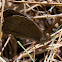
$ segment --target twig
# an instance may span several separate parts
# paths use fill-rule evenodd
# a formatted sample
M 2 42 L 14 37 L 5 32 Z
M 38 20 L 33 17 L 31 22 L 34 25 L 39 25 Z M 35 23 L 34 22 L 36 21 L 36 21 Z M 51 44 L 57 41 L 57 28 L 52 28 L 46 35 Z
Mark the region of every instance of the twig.
M 62 58 L 57 54 L 56 55 L 62 62 Z
M 11 39 L 11 36 L 9 36 L 5 44 L 4 43 L 4 48 L 3 46 L 2 51 L 4 51 L 4 49 L 7 45 L 8 44 L 10 39 Z
M 2 43 L 2 27 L 3 17 L 3 13 L 5 4 L 5 0 L 2 0 L 2 5 L 1 16 L 1 34 L 0 34 L 1 36 L 0 39 Z M 1 54 L 2 56 L 2 52 L 1 50 Z M 1 45 L 2 47 L 2 44 Z M 2 48 L 1 47 L 1 49 L 2 49 Z
M 62 29 L 59 30 L 51 35 L 52 36 L 53 36 L 61 31 L 62 31 Z
M 53 17 L 62 16 L 62 14 L 56 14 L 54 15 L 48 15 L 38 16 L 32 17 L 35 19 L 42 18 Z
M 37 5 L 34 5 L 27 9 L 26 12 L 27 12 L 36 7 L 40 5 L 39 4 L 35 4 Z
M 1 57 L 0 56 L 0 60 L 2 60 L 2 62 L 7 62 Z
M 25 3 L 34 4 L 38 4 L 45 5 L 43 4 L 48 5 L 53 5 L 62 6 L 62 3 L 50 3 L 38 2 L 34 2 L 22 1 L 10 1 L 8 2 L 20 3 Z

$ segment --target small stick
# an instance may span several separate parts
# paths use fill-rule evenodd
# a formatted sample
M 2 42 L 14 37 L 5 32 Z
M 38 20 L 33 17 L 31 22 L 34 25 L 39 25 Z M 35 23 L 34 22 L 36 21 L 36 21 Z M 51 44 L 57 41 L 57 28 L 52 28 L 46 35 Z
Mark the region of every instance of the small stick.
M 7 45 L 8 44 L 10 39 L 11 39 L 11 36 L 9 36 L 5 44 L 4 43 L 4 48 L 3 46 L 2 51 L 4 51 L 4 49 Z
M 35 19 L 42 18 L 53 17 L 62 16 L 62 14 L 57 14 L 55 15 L 48 15 L 38 16 L 32 17 Z
M 3 32 L 2 34 L 2 29 L 3 17 L 3 13 L 5 4 L 5 0 L 2 0 L 2 4 L 1 15 L 1 29 L 0 27 L 1 31 L 1 34 L 0 32 L 1 37 L 0 38 L 1 42 L 2 43 L 2 36 Z M 2 56 L 2 51 L 1 52 L 0 56 Z M 3 49 L 1 47 L 1 50 Z M 1 44 L 1 46 L 3 45 Z
M 34 4 L 38 4 L 45 5 L 43 4 L 48 5 L 53 5 L 62 6 L 62 3 L 49 3 L 37 2 L 33 2 L 21 1 L 10 1 L 8 2 L 20 3 L 25 3 Z
M 55 34 L 54 32 L 51 36 L 53 36 L 61 31 L 62 31 L 62 29 L 58 30 Z

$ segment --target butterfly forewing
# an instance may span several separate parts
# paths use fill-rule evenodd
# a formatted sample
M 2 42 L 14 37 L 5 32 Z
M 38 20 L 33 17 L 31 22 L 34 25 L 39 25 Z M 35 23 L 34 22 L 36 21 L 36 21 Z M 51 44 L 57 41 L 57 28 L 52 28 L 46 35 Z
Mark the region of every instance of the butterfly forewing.
M 25 38 L 26 38 L 38 41 L 40 41 L 41 36 L 42 34 L 39 28 L 36 23 L 29 19 L 29 18 L 23 16 L 17 15 L 13 15 L 15 16 L 12 16 L 4 18 L 3 27 L 4 28 L 2 28 L 4 33 L 8 34 L 12 34 L 19 38 L 22 38 L 20 37 Z

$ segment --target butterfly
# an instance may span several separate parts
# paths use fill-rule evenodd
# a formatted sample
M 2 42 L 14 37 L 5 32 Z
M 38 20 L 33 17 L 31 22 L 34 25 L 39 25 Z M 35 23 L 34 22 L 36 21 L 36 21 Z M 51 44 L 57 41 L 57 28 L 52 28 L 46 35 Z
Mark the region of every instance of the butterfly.
M 18 38 L 24 38 L 34 40 L 38 42 L 44 43 L 42 42 L 45 41 L 49 39 L 47 35 L 45 34 L 43 30 L 41 30 L 39 26 L 31 19 L 27 17 L 27 16 L 20 13 L 14 10 L 7 9 L 9 10 L 5 10 L 3 14 L 4 20 L 3 24 L 2 29 L 5 34 L 11 34 L 17 37 Z

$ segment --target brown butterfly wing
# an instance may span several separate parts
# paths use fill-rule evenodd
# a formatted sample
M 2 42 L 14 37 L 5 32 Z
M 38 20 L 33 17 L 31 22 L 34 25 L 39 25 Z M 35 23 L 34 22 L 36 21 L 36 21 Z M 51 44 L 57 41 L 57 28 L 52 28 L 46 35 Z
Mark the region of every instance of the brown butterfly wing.
M 14 10 L 8 9 L 9 10 L 5 10 L 3 13 L 4 18 L 9 17 L 14 15 L 18 15 L 26 17 L 26 16 Z
M 14 16 L 16 15 L 4 18 L 3 27 L 2 28 L 4 33 L 8 34 L 12 34 L 19 38 L 22 38 L 20 37 L 25 38 L 26 38 L 38 41 L 40 41 L 41 37 L 42 37 L 42 33 L 39 28 L 37 24 L 33 21 L 28 18 L 23 16 L 18 15 Z

